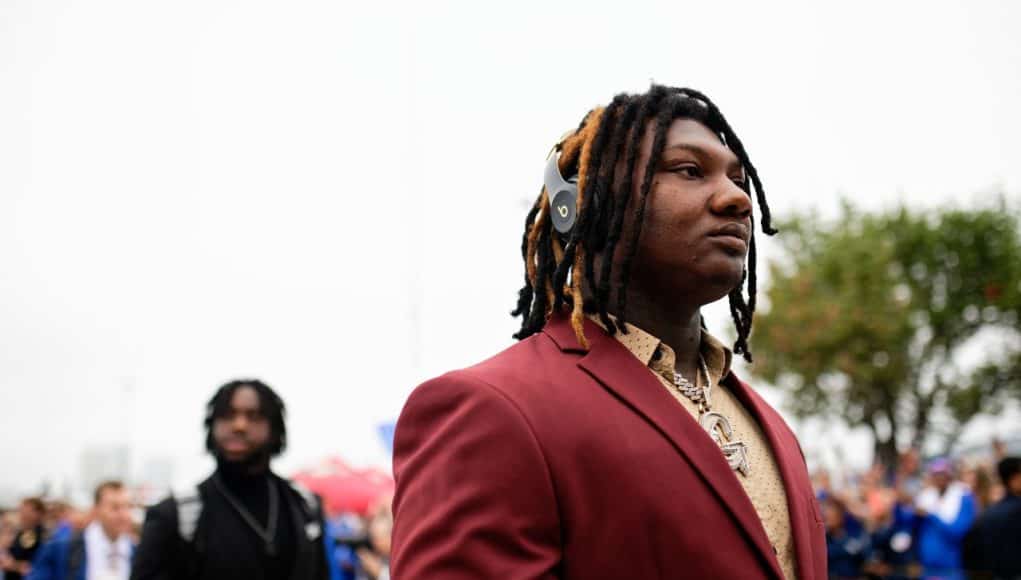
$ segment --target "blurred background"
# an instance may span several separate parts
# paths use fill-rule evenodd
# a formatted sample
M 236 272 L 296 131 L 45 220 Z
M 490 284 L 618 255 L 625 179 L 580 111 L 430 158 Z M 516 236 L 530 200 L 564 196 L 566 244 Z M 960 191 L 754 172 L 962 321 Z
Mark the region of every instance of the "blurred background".
M 643 91 L 653 82 L 701 89 L 717 102 L 746 145 L 763 178 L 772 208 L 791 234 L 760 243 L 761 331 L 752 341 L 761 362 L 736 368 L 781 409 L 800 435 L 810 466 L 850 485 L 877 460 L 916 448 L 922 456 L 983 457 L 1021 443 L 1018 397 L 1018 211 L 1021 191 L 1021 45 L 1015 33 L 1021 10 L 1018 2 L 694 3 L 517 2 L 500 6 L 469 2 L 175 2 L 7 0 L 0 9 L 0 506 L 12 506 L 26 494 L 78 499 L 103 477 L 122 477 L 152 496 L 205 477 L 214 464 L 203 452 L 203 406 L 217 386 L 234 377 L 259 377 L 274 387 L 287 402 L 290 447 L 275 469 L 284 475 L 326 467 L 389 473 L 389 436 L 406 396 L 423 379 L 480 360 L 510 345 L 518 322 L 509 316 L 522 275 L 519 247 L 523 218 L 538 191 L 546 153 L 561 134 L 619 91 Z M 725 303 L 708 308 L 710 330 L 733 337 Z M 811 324 L 844 330 L 825 344 L 814 342 Z M 886 406 L 870 404 L 874 392 L 888 393 Z

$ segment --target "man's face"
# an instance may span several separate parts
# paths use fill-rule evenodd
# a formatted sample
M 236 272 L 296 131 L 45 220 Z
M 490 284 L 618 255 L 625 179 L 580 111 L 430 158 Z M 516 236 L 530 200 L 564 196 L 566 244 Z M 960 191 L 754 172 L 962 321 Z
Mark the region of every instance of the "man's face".
M 652 163 L 655 169 L 642 226 L 640 241 L 631 276 L 641 287 L 685 294 L 704 304 L 721 298 L 740 283 L 751 232 L 751 200 L 738 184 L 744 182 L 745 176 L 737 158 L 712 131 L 697 121 L 677 118 L 669 127 L 662 156 L 658 159 L 650 159 L 653 137 L 652 124 L 647 128 L 633 178 L 635 202 L 646 163 Z
M 235 390 L 231 398 L 227 411 L 213 420 L 213 438 L 220 457 L 229 462 L 244 462 L 263 452 L 270 440 L 270 427 L 268 419 L 262 413 L 258 395 L 253 387 L 243 386 Z
M 900 465 L 901 471 L 905 473 L 914 473 L 918 470 L 919 462 L 919 457 L 917 451 L 912 449 L 902 454 Z
M 91 522 L 91 514 L 86 510 L 82 510 L 74 508 L 70 508 L 67 519 L 74 530 L 83 530 Z
M 931 476 L 933 484 L 935 487 L 942 491 L 947 489 L 952 480 L 951 475 L 947 472 L 941 471 L 932 474 Z
M 825 526 L 829 530 L 836 530 L 842 528 L 844 524 L 844 513 L 840 506 L 831 501 L 828 501 L 823 504 L 823 514 Z
M 128 492 L 123 488 L 108 488 L 103 491 L 94 509 L 95 520 L 99 523 L 108 536 L 115 537 L 129 532 L 132 524 L 131 513 L 131 504 Z
M 1017 473 L 1012 476 L 1008 480 L 1005 485 L 1009 492 L 1015 495 L 1021 495 L 1021 473 Z
M 33 528 L 39 525 L 42 519 L 42 513 L 37 510 L 35 506 L 28 502 L 22 502 L 19 507 L 19 521 L 22 528 Z
M 824 470 L 816 471 L 816 484 L 820 489 L 824 489 L 828 490 L 830 488 L 831 484 L 830 476 L 828 472 Z

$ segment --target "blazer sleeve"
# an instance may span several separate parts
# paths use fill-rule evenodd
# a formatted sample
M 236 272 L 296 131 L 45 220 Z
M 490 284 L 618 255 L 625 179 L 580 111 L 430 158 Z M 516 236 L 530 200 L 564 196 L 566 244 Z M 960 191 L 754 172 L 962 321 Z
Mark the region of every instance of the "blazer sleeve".
M 560 532 L 557 506 L 550 473 L 539 442 L 526 418 L 517 405 L 499 389 L 461 370 L 425 383 L 411 395 L 399 419 L 395 432 L 394 453 L 395 492 L 392 573 L 394 580 L 407 580 L 499 578 L 509 580 L 552 579 L 560 559 Z

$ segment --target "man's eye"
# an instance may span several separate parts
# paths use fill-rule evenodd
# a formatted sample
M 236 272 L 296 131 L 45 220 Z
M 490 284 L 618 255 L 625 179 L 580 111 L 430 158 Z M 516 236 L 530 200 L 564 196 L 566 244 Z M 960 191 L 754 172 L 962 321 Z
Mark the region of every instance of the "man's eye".
M 746 179 L 743 177 L 731 177 L 731 180 L 737 185 L 742 188 L 742 189 L 746 187 Z
M 676 167 L 673 171 L 687 178 L 693 179 L 702 177 L 701 170 L 695 165 L 685 165 Z

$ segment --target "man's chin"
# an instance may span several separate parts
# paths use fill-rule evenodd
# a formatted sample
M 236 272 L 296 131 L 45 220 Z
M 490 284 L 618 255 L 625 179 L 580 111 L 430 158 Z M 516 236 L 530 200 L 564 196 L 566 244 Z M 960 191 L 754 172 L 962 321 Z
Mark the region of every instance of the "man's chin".
M 250 462 L 255 454 L 249 450 L 245 452 L 221 452 L 219 455 L 222 460 L 229 463 L 241 464 Z
M 733 289 L 741 284 L 745 265 L 743 260 L 733 257 L 722 259 L 706 263 L 702 276 L 708 285 L 716 289 L 721 298 L 727 295 Z
M 243 466 L 252 465 L 264 461 L 266 457 L 266 453 L 261 449 L 240 451 L 234 450 L 226 450 L 221 448 L 217 450 L 216 457 L 219 462 L 226 463 L 235 466 Z

